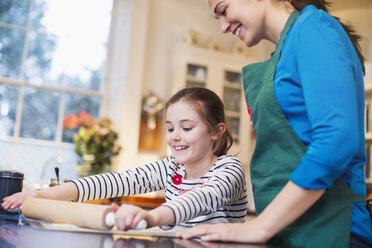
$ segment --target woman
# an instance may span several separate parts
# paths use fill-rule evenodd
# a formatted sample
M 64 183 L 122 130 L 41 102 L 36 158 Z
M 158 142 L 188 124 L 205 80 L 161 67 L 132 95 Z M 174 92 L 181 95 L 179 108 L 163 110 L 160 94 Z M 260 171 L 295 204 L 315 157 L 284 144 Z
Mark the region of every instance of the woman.
M 295 247 L 372 247 L 372 223 L 365 204 L 366 190 L 364 176 L 364 166 L 366 162 L 364 130 L 364 105 L 363 58 L 359 51 L 358 38 L 349 27 L 344 26 L 326 12 L 327 3 L 323 0 L 208 0 L 208 4 L 221 24 L 222 32 L 235 34 L 249 47 L 257 45 L 263 38 L 276 44 L 276 50 L 268 61 L 243 67 L 244 91 L 256 138 L 256 145 L 250 166 L 257 218 L 249 222 L 233 224 L 201 225 L 179 233 L 178 237 L 189 238 L 200 235 L 203 240 L 218 240 L 263 243 L 269 241 Z

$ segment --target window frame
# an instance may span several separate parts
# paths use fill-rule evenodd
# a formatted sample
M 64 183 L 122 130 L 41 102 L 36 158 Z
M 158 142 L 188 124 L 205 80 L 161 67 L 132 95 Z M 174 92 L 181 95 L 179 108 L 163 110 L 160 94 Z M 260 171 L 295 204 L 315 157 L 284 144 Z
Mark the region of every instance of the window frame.
M 5 28 L 25 32 L 25 35 L 22 54 L 20 74 L 18 78 L 0 77 L 0 84 L 14 85 L 19 87 L 18 94 L 15 119 L 14 124 L 14 128 L 12 136 L 0 137 L 0 142 L 11 142 L 13 145 L 10 157 L 10 169 L 15 167 L 15 163 L 17 155 L 17 144 L 40 145 L 56 149 L 56 154 L 58 154 L 60 149 L 66 149 L 64 148 L 74 149 L 74 143 L 64 142 L 62 141 L 63 129 L 63 121 L 65 113 L 65 104 L 66 94 L 70 93 L 88 96 L 98 97 L 101 99 L 99 107 L 98 116 L 102 116 L 102 110 L 106 100 L 104 92 L 104 84 L 107 83 L 106 76 L 106 69 L 109 63 L 109 57 L 110 46 L 109 48 L 111 28 L 106 42 L 106 57 L 103 63 L 103 70 L 100 85 L 98 90 L 85 89 L 68 87 L 60 87 L 52 85 L 41 85 L 33 84 L 25 79 L 25 65 L 29 49 L 28 44 L 30 32 L 36 32 L 40 34 L 54 35 L 41 29 L 36 29 L 31 27 L 31 13 L 34 0 L 30 0 L 28 10 L 27 24 L 24 26 L 0 22 L 0 28 Z M 20 137 L 20 132 L 22 117 L 24 93 L 25 87 L 29 87 L 42 90 L 52 91 L 60 93 L 57 125 L 55 140 L 48 140 L 25 138 Z M 115 5 L 114 4 L 115 0 L 113 0 L 110 19 L 112 23 L 114 9 Z

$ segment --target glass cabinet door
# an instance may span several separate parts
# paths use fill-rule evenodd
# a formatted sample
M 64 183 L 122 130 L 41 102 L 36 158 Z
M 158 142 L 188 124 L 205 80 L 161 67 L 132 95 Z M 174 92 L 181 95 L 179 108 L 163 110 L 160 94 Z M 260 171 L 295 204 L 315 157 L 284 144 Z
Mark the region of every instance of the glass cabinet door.
M 224 72 L 223 95 L 223 101 L 225 105 L 226 116 L 230 125 L 233 137 L 235 143 L 239 144 L 240 126 L 240 121 L 241 123 L 240 116 L 241 105 L 242 91 L 242 85 L 241 74 L 237 72 L 227 71 Z
M 186 87 L 206 87 L 207 73 L 207 67 L 193 64 L 188 64 L 187 67 L 187 72 Z

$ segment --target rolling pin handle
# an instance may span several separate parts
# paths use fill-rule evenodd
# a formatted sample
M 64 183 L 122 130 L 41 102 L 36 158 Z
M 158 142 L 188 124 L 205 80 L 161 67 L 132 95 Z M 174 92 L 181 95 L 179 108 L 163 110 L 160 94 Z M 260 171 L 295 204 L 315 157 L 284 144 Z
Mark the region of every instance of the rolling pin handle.
M 136 225 L 137 226 L 132 229 L 138 230 L 145 229 L 147 228 L 147 224 L 146 220 L 143 219 Z
M 106 216 L 105 218 L 105 222 L 107 226 L 111 228 L 112 227 L 115 225 L 115 214 L 113 212 L 109 212 Z
M 115 214 L 113 212 L 109 212 L 106 216 L 105 218 L 105 222 L 107 226 L 111 228 L 112 227 L 115 225 Z M 141 220 L 137 225 L 137 226 L 132 229 L 138 230 L 145 229 L 147 228 L 147 224 L 146 220 Z

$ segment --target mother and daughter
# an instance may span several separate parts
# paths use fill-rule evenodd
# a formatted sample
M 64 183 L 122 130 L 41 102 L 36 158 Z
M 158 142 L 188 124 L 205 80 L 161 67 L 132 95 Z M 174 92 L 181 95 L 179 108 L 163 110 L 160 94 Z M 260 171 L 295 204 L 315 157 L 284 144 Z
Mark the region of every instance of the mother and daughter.
M 150 226 L 161 225 L 193 226 L 200 223 L 226 222 L 221 224 L 203 224 L 178 232 L 177 237 L 184 238 L 201 237 L 202 241 L 223 241 L 257 243 L 273 242 L 286 247 L 346 247 L 361 248 L 372 247 L 372 218 L 367 209 L 364 168 L 366 161 L 364 126 L 364 85 L 363 81 L 364 61 L 358 42 L 360 37 L 349 27 L 327 13 L 328 2 L 324 0 L 208 0 L 209 7 L 221 24 L 222 32 L 236 35 L 250 48 L 265 39 L 277 45 L 270 59 L 264 62 L 246 66 L 242 70 L 244 91 L 256 138 L 256 145 L 250 165 L 251 175 L 257 218 L 242 224 L 246 211 L 246 194 L 243 169 L 238 160 L 232 156 L 224 155 L 231 144 L 231 136 L 227 128 L 221 100 L 211 92 L 203 89 L 183 89 L 170 99 L 166 107 L 167 142 L 173 153 L 172 157 L 122 173 L 112 173 L 85 178 L 42 192 L 24 192 L 5 198 L 2 206 L 6 209 L 19 206 L 26 197 L 35 196 L 80 201 L 101 197 L 110 197 L 166 189 L 167 202 L 158 208 L 148 212 L 132 206 L 117 207 L 116 224 L 121 229 L 133 228 L 141 219 L 146 219 Z

